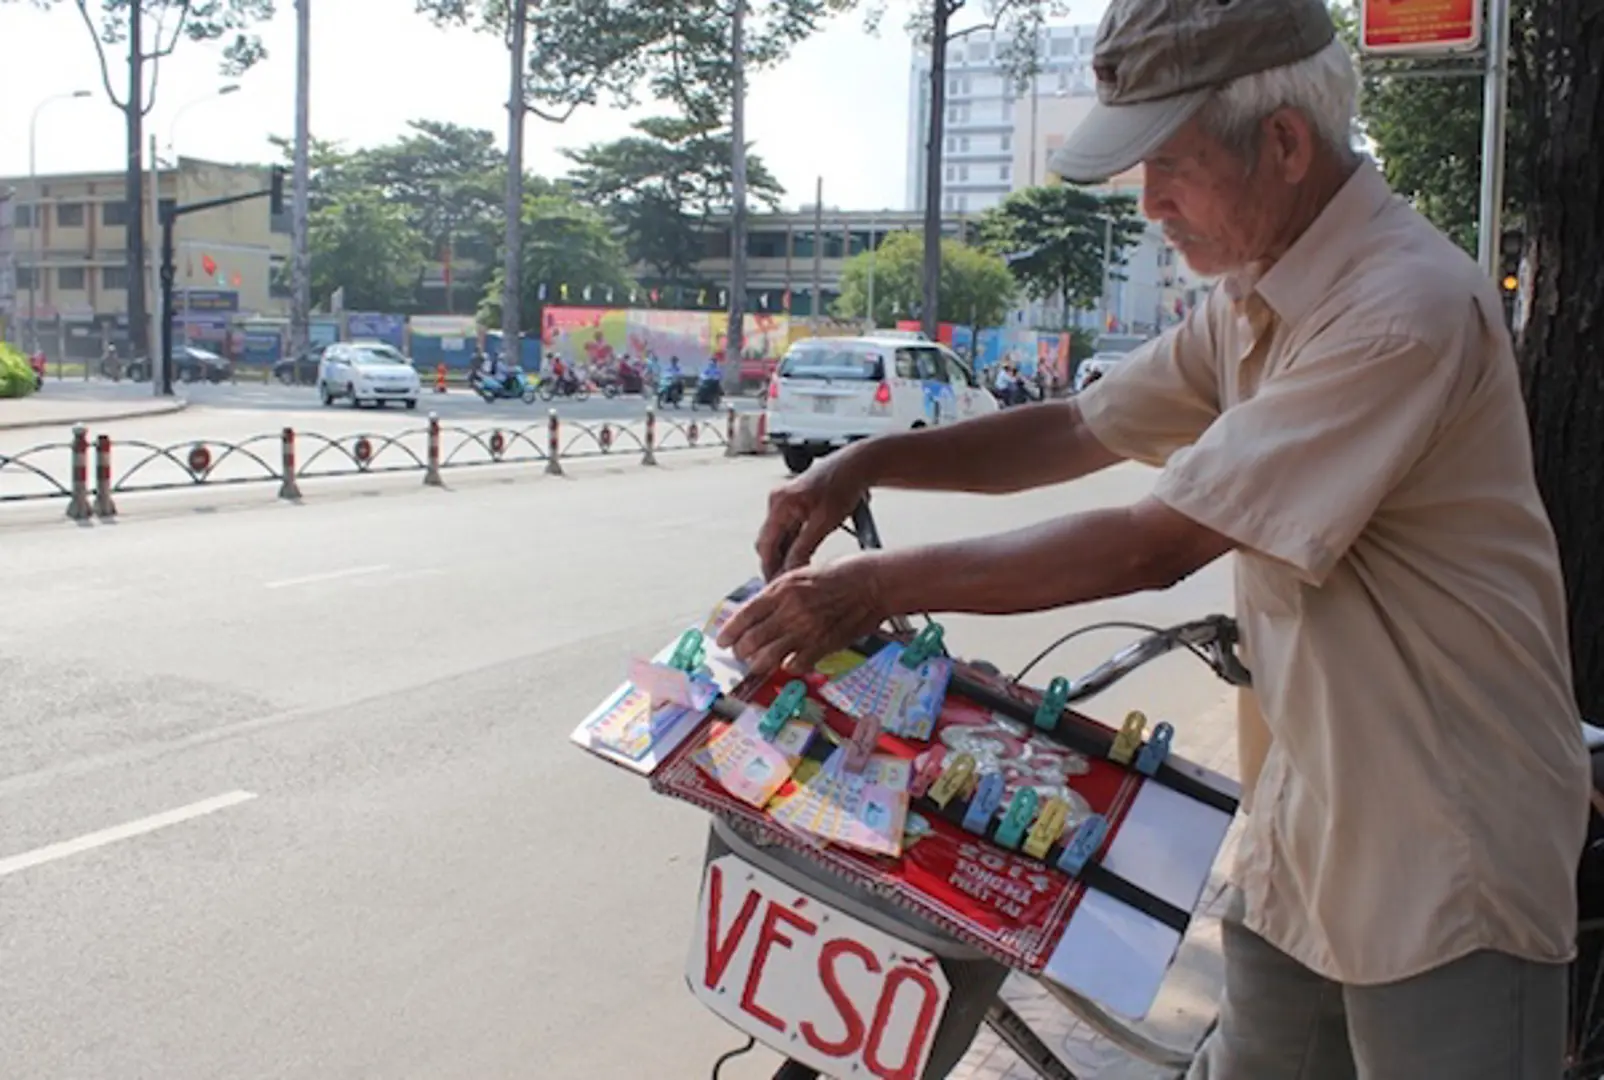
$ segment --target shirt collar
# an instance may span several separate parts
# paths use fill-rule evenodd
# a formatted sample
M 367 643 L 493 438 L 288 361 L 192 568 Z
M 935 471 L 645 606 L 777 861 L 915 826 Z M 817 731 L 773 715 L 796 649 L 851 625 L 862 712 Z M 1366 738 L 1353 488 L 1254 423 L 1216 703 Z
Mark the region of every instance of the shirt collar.
M 1363 158 L 1358 168 L 1283 256 L 1267 269 L 1250 268 L 1228 280 L 1227 295 L 1239 300 L 1256 291 L 1281 320 L 1294 324 L 1307 315 L 1330 289 L 1347 266 L 1350 254 L 1360 241 L 1364 226 L 1384 208 L 1392 194 L 1383 176 L 1370 158 Z

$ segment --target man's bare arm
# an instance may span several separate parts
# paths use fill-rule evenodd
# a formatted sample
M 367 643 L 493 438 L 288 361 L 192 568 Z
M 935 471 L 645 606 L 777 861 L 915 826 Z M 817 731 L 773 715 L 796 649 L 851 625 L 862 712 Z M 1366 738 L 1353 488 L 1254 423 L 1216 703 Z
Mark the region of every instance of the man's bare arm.
M 1122 459 L 1100 443 L 1083 422 L 1077 403 L 1064 400 L 1012 409 L 954 424 L 877 437 L 850 448 L 851 471 L 868 486 L 1006 494 L 1078 479 L 1116 463 Z

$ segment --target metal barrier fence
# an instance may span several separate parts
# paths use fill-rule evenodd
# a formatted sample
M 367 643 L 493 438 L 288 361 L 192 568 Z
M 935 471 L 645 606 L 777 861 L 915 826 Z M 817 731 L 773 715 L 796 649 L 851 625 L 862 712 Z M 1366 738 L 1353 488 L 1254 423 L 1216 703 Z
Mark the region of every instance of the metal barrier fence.
M 727 457 L 737 453 L 737 412 L 729 407 L 723 423 L 660 418 L 649 407 L 642 421 L 564 422 L 553 409 L 545 421 L 523 426 L 477 429 L 444 425 L 431 413 L 426 426 L 389 434 L 371 433 L 330 436 L 288 428 L 235 442 L 205 439 L 162 445 L 138 439 L 114 440 L 104 433 L 92 439 L 84 426 L 73 427 L 71 442 L 39 445 L 9 456 L 0 453 L 0 482 L 24 478 L 24 491 L 0 490 L 0 503 L 55 499 L 67 499 L 66 517 L 78 521 L 116 516 L 116 497 L 120 494 L 276 482 L 280 499 L 299 500 L 303 480 L 421 471 L 423 485 L 442 487 L 444 471 L 498 465 L 539 464 L 548 475 L 563 475 L 563 460 L 638 455 L 641 465 L 654 466 L 661 452 L 722 449 Z M 754 447 L 762 448 L 764 417 L 759 413 Z M 66 464 L 65 470 L 51 470 L 51 461 Z

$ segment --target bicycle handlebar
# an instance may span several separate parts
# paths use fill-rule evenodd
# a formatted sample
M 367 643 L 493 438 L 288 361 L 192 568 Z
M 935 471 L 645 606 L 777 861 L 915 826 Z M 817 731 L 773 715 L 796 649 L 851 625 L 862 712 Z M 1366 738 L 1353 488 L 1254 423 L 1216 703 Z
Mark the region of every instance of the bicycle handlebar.
M 1166 628 L 1143 627 L 1132 623 L 1107 622 L 1085 625 L 1059 639 L 1036 657 L 1015 677 L 1016 681 L 1057 648 L 1079 634 L 1102 628 L 1121 627 L 1148 630 L 1147 634 L 1072 682 L 1068 702 L 1081 702 L 1105 690 L 1144 665 L 1179 648 L 1184 648 L 1210 667 L 1221 680 L 1237 688 L 1251 686 L 1251 674 L 1237 654 L 1241 634 L 1234 619 L 1218 614 Z M 877 550 L 884 547 L 866 494 L 851 511 L 850 526 L 843 523 L 844 530 L 854 536 L 862 550 Z M 893 629 L 906 633 L 912 628 L 900 615 L 892 620 Z

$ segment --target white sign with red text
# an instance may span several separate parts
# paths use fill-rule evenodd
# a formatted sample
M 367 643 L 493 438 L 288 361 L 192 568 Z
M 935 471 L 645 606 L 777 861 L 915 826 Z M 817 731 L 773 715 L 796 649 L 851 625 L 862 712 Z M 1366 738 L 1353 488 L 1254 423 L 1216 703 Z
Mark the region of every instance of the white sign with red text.
M 892 1080 L 916 1080 L 922 1073 L 945 1010 L 951 987 L 934 956 L 824 905 L 730 854 L 707 865 L 686 977 L 698 1000 L 731 1024 L 788 1057 L 830 1076 L 852 1075 Z

